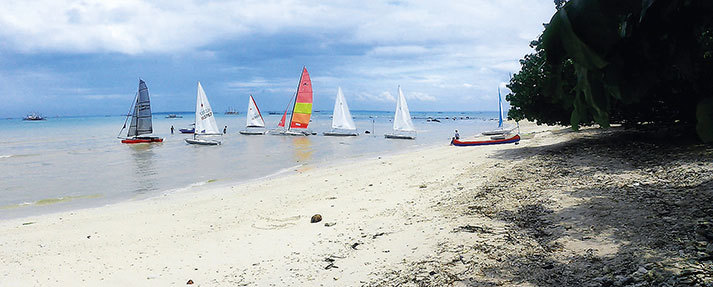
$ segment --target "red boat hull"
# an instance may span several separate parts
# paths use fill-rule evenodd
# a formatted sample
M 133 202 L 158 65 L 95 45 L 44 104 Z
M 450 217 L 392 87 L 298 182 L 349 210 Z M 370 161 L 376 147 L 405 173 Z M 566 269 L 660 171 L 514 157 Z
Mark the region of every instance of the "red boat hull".
M 519 134 L 510 138 L 497 140 L 475 141 L 462 141 L 453 139 L 451 142 L 452 145 L 459 146 L 471 146 L 486 145 L 501 144 L 514 143 L 519 142 L 521 138 L 520 138 Z
M 156 137 L 154 138 L 137 138 L 125 139 L 120 142 L 123 143 L 130 144 L 143 143 L 162 142 L 164 138 L 160 138 Z

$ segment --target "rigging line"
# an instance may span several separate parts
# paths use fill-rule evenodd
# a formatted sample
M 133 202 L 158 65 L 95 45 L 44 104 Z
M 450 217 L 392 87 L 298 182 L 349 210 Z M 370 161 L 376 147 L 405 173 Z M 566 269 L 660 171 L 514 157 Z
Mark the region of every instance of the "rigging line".
M 126 128 L 126 124 L 130 115 L 133 115 L 132 110 L 133 109 L 135 104 L 138 97 L 138 90 L 135 94 L 135 97 L 133 101 L 129 111 L 127 112 L 124 124 L 123 125 L 117 136 L 117 138 L 121 138 L 120 136 L 122 131 Z

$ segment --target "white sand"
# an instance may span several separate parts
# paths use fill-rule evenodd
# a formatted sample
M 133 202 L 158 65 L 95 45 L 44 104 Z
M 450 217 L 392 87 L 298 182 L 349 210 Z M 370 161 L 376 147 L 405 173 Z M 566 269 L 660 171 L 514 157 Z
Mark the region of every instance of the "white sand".
M 439 146 L 408 153 L 368 160 L 338 167 L 306 169 L 291 175 L 224 188 L 214 188 L 209 184 L 183 192 L 145 200 L 125 202 L 104 207 L 0 221 L 0 286 L 151 286 L 184 285 L 190 279 L 198 286 L 234 286 L 242 284 L 264 286 L 352 286 L 364 284 L 386 270 L 397 269 L 403 261 L 427 260 L 435 251 L 441 238 L 464 236 L 452 231 L 460 222 L 442 216 L 438 208 L 442 195 L 459 188 L 459 179 L 466 171 L 469 178 L 481 176 L 486 181 L 489 167 L 502 160 L 495 156 L 500 150 L 517 149 L 564 140 L 565 136 L 541 132 L 549 128 L 530 125 L 523 127 L 523 133 L 540 131 L 517 145 L 470 147 Z M 317 212 L 323 216 L 323 222 L 310 224 L 310 217 Z M 325 258 L 332 258 L 335 268 L 325 269 L 330 263 Z M 328 228 L 324 223 L 337 223 Z

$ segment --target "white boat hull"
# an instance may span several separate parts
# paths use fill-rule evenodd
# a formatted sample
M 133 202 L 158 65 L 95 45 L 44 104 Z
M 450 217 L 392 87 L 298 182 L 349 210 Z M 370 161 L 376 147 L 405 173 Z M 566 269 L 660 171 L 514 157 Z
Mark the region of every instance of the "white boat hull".
M 323 135 L 326 136 L 358 136 L 359 134 L 355 131 L 351 132 L 349 131 L 329 131 L 327 132 L 323 132 Z
M 243 135 L 264 135 L 268 132 L 266 131 L 254 131 L 246 130 L 242 130 L 238 132 Z
M 208 145 L 220 145 L 221 143 L 220 141 L 214 140 L 196 139 L 185 139 L 185 141 L 189 144 Z
M 385 138 L 394 139 L 409 139 L 413 140 L 417 137 L 414 135 L 394 134 L 384 134 Z

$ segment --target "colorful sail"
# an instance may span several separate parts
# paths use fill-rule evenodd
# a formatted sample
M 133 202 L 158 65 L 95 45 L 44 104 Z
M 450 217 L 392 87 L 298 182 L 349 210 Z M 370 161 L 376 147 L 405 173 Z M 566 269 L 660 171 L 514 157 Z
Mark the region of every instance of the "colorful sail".
M 310 78 L 306 68 L 303 67 L 302 75 L 301 75 L 297 93 L 289 127 L 291 129 L 306 129 L 309 124 L 312 111 L 313 95 L 312 86 Z
M 404 131 L 408 132 L 415 131 L 415 128 L 410 115 L 409 109 L 402 91 L 399 85 L 398 90 L 398 97 L 393 126 L 393 131 Z
M 127 137 L 134 137 L 145 134 L 152 134 L 152 116 L 148 89 L 145 82 L 140 79 L 139 81 L 138 96 L 137 96 Z
M 333 112 L 332 128 L 335 129 L 352 130 L 356 130 L 356 127 L 350 112 L 346 101 L 342 92 L 341 87 L 339 87 L 335 104 Z
M 246 120 L 246 127 L 249 128 L 253 127 L 258 128 L 264 128 L 264 121 L 262 116 L 255 102 L 255 101 L 251 94 L 249 98 L 249 103 Z
M 503 126 L 503 115 L 502 102 L 501 95 L 499 87 L 498 86 L 499 104 L 499 123 L 498 128 L 502 128 Z
M 195 118 L 195 135 L 220 135 L 221 133 L 218 128 L 212 110 L 208 101 L 205 93 L 199 81 L 198 83 L 197 90 L 197 96 Z

